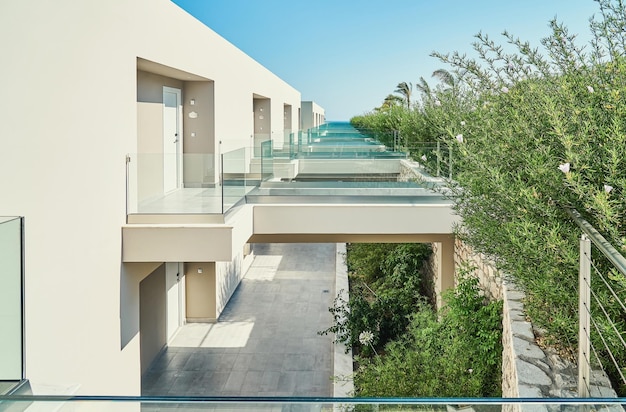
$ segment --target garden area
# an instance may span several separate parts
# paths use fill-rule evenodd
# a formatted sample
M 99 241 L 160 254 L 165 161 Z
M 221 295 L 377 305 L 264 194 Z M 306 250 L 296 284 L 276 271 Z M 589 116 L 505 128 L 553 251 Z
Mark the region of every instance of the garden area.
M 485 34 L 475 35 L 475 57 L 453 53 L 432 53 L 446 67 L 433 72 L 434 86 L 422 77 L 415 85 L 403 81 L 375 110 L 350 120 L 354 126 L 382 137 L 399 132 L 402 149 L 433 174 L 449 173 L 446 191 L 463 222 L 456 234 L 476 251 L 490 257 L 501 271 L 512 276 L 526 292 L 526 311 L 533 324 L 545 331 L 541 343 L 573 357 L 577 350 L 578 328 L 578 278 L 580 230 L 567 212 L 574 208 L 623 255 L 626 249 L 626 9 L 621 1 L 598 0 L 598 14 L 590 20 L 591 43 L 581 45 L 567 27 L 555 20 L 549 22 L 551 34 L 542 41 L 541 49 L 505 32 L 500 43 Z M 402 261 L 402 252 L 390 251 L 378 255 L 378 268 L 369 273 L 352 260 L 351 251 L 347 262 L 356 282 L 349 307 L 358 314 L 362 306 L 372 309 L 362 316 L 351 314 L 342 339 L 359 348 L 359 367 L 354 380 L 363 396 L 447 396 L 446 382 L 437 382 L 437 376 L 455 376 L 452 382 L 469 390 L 459 396 L 496 396 L 489 371 L 460 360 L 456 353 L 465 353 L 470 360 L 489 353 L 483 334 L 493 330 L 492 318 L 498 309 L 480 300 L 469 277 L 463 279 L 455 293 L 447 298 L 448 308 L 441 314 L 433 313 L 424 297 L 422 283 L 411 291 L 405 290 L 419 281 L 393 266 L 411 267 L 412 260 Z M 616 295 L 599 294 L 598 298 L 613 316 L 618 335 L 626 334 L 626 315 L 621 308 L 626 297 L 626 278 L 595 256 L 597 270 L 606 274 Z M 596 354 L 613 381 L 619 396 L 626 393 L 620 370 L 612 367 L 607 357 L 614 356 L 618 364 L 626 366 L 626 350 L 618 344 L 611 355 L 601 350 Z M 417 384 L 404 377 L 409 364 L 417 374 Z M 430 380 L 434 392 L 418 389 L 419 384 Z M 394 392 L 381 392 L 384 381 Z M 428 363 L 421 358 L 432 352 Z M 490 358 L 485 367 L 495 367 Z M 432 363 L 438 357 L 442 364 Z M 599 329 L 610 328 L 600 323 Z
M 428 244 L 348 244 L 346 260 L 349 272 L 350 292 L 349 303 L 338 298 L 331 310 L 335 320 L 334 325 L 322 333 L 334 333 L 337 340 L 352 348 L 356 365 L 354 375 L 355 397 L 496 397 L 501 395 L 501 302 L 487 302 L 480 293 L 476 278 L 471 276 L 471 267 L 459 272 L 459 286 L 445 296 L 446 306 L 436 312 L 432 298 L 432 279 L 425 267 L 432 252 Z

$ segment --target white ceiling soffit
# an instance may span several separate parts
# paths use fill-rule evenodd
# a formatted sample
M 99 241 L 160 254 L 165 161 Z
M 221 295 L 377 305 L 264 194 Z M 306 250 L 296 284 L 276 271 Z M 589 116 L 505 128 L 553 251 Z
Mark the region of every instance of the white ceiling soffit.
M 167 66 L 151 61 L 141 58 L 137 58 L 137 69 L 143 71 L 185 81 L 210 81 L 210 79 Z

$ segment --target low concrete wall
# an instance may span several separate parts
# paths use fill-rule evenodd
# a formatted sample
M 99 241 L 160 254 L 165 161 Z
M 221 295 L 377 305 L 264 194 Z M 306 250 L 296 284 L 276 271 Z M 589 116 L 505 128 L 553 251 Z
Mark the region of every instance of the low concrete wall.
M 333 397 L 350 397 L 354 396 L 353 372 L 353 361 L 351 348 L 346 348 L 345 344 L 338 342 L 334 342 L 333 363 L 334 372 L 333 373 L 334 378 L 333 385 Z M 345 261 L 346 247 L 346 243 L 337 243 L 336 250 L 336 274 L 335 289 L 336 297 L 340 297 L 346 301 L 349 299 L 349 286 L 347 272 L 347 266 Z

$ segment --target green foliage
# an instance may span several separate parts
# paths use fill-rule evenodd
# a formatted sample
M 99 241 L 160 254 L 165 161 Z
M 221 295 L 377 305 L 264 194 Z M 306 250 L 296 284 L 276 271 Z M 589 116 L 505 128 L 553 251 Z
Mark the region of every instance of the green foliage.
M 535 323 L 548 331 L 547 342 L 572 349 L 577 343 L 577 286 L 579 229 L 565 212 L 566 207 L 574 207 L 617 248 L 626 251 L 626 201 L 626 51 L 626 7 L 622 0 L 597 0 L 600 10 L 597 19 L 591 19 L 592 42 L 585 47 L 577 44 L 575 35 L 570 34 L 565 26 L 554 20 L 550 22 L 551 35 L 541 41 L 544 52 L 504 31 L 503 46 L 482 33 L 477 35 L 474 46 L 478 58 L 474 59 L 455 52 L 450 54 L 432 53 L 448 66 L 454 82 L 445 72 L 438 76 L 444 83 L 432 89 L 421 78 L 422 104 L 408 115 L 398 117 L 394 129 L 414 128 L 413 135 L 452 147 L 454 172 L 450 195 L 463 222 L 458 234 L 478 251 L 489 255 L 503 271 L 515 277 L 527 293 L 526 310 Z M 626 294 L 618 278 L 611 276 L 612 286 L 619 291 L 618 298 L 598 290 L 598 296 L 623 332 L 626 319 L 618 304 Z M 415 152 L 417 159 L 424 155 L 427 160 L 423 162 L 434 174 L 442 161 L 432 162 L 433 154 Z M 626 354 L 623 348 L 614 353 L 623 366 L 626 362 Z M 595 264 L 602 273 L 610 272 L 599 258 Z M 596 348 L 604 346 L 593 333 Z
M 431 251 L 428 244 L 373 244 L 357 243 L 348 245 L 347 263 L 350 274 L 351 289 L 349 303 L 340 298 L 336 299 L 333 306 L 329 309 L 334 318 L 333 326 L 320 333 L 336 333 L 336 340 L 346 343 L 347 347 L 357 346 L 369 354 L 372 348 L 359 342 L 359 335 L 366 330 L 374 334 L 373 346 L 381 347 L 389 341 L 396 338 L 404 332 L 409 323 L 409 317 L 418 303 L 424 300 L 423 293 L 426 287 L 422 278 L 421 271 L 423 263 L 430 255 Z
M 422 293 L 427 283 L 420 275 L 421 268 L 431 252 L 429 246 L 418 244 L 349 244 L 346 258 L 350 273 L 351 293 L 349 302 L 338 299 L 330 310 L 335 321 L 332 327 L 319 333 L 336 333 L 336 339 L 356 349 L 360 366 L 354 378 L 358 396 L 376 397 L 403 396 L 425 397 L 434 396 L 496 396 L 500 395 L 501 331 L 501 302 L 488 303 L 480 296 L 477 279 L 469 277 L 471 270 L 467 269 L 459 275 L 461 280 L 458 288 L 445 296 L 447 306 L 437 314 Z M 367 340 L 366 332 L 373 332 L 372 341 Z
M 500 396 L 501 362 L 501 302 L 485 303 L 479 292 L 476 278 L 464 277 L 456 290 L 446 296 L 447 306 L 438 314 L 429 306 L 421 302 L 412 316 L 407 333 L 397 340 L 388 343 L 384 349 L 385 355 L 372 358 L 359 358 L 360 366 L 354 377 L 357 396 L 370 397 L 487 397 Z

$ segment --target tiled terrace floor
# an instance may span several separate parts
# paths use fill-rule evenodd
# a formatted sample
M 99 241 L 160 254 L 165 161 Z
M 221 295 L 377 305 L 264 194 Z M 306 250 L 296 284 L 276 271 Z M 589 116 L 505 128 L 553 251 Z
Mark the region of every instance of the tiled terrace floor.
M 333 348 L 331 336 L 321 336 L 316 333 L 330 326 L 333 319 L 328 311 L 334 297 L 336 244 L 254 244 L 255 260 L 216 324 L 189 324 L 182 328 L 166 351 L 155 361 L 142 380 L 142 395 L 212 396 L 273 396 L 332 397 L 332 358 Z

